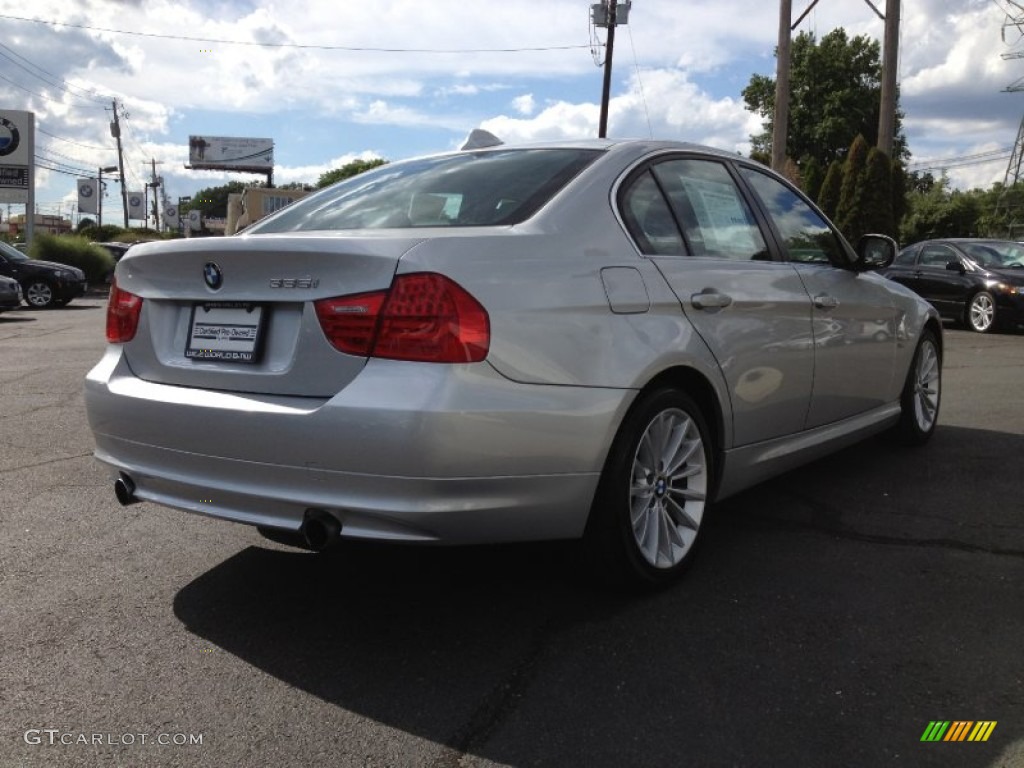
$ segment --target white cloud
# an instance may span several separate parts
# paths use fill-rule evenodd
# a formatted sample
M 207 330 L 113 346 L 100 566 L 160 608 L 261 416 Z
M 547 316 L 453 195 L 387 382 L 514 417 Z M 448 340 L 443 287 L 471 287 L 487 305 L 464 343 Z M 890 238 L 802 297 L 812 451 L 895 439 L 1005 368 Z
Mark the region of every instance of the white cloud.
M 37 125 L 58 136 L 104 149 L 86 149 L 41 134 L 38 145 L 59 151 L 84 169 L 109 164 L 116 158 L 108 129 L 110 99 L 116 97 L 131 114 L 125 125 L 126 163 L 132 185 L 143 179 L 149 158 L 163 160 L 163 174 L 184 190 L 230 177 L 184 171 L 188 134 L 273 135 L 278 144 L 278 181 L 305 180 L 338 159 L 370 151 L 394 158 L 456 145 L 471 127 L 482 126 L 509 141 L 594 136 L 597 132 L 600 75 L 587 48 L 588 2 L 517 0 L 382 0 L 341 8 L 335 0 L 203 2 L 197 0 L 91 1 L 86 16 L 63 0 L 34 0 L 33 17 L 139 32 L 309 46 L 348 46 L 351 50 L 240 45 L 136 36 L 5 20 L 5 44 L 74 87 L 75 97 L 12 64 L 3 73 L 49 99 L 32 96 L 0 80 L 0 103 L 37 112 Z M 648 0 L 634 4 L 629 24 L 617 38 L 609 135 L 687 139 L 745 153 L 761 122 L 744 109 L 740 93 L 754 71 L 773 73 L 779 7 L 763 0 Z M 1000 25 L 1005 17 L 990 0 L 917 0 L 903 5 L 900 75 L 904 123 L 915 159 L 952 158 L 1013 145 L 1024 99 L 998 92 L 1024 73 L 1024 61 L 1001 59 Z M 798 29 L 822 36 L 839 25 L 850 33 L 881 37 L 882 23 L 862 1 L 820 2 Z M 969 185 L 1002 178 L 1006 162 L 990 161 L 949 171 L 955 184 Z M 42 199 L 59 200 L 73 183 L 72 177 L 41 172 Z M 437 53 L 465 49 L 549 48 L 516 52 Z
M 533 114 L 536 108 L 536 103 L 533 94 L 525 94 L 512 99 L 512 105 L 513 109 L 520 114 L 525 116 L 529 116 Z

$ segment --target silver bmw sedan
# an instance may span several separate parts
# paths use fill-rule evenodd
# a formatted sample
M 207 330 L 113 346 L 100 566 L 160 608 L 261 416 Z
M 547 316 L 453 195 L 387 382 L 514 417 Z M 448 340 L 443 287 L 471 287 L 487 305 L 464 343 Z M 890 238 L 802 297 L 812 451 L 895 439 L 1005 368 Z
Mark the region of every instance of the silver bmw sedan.
M 597 140 L 522 146 L 489 146 L 388 164 L 302 199 L 236 236 L 135 246 L 118 264 L 108 304 L 106 354 L 86 377 L 85 396 L 98 459 L 110 468 L 119 502 L 145 501 L 256 526 L 268 538 L 322 550 L 345 538 L 451 544 L 578 538 L 604 574 L 643 585 L 666 582 L 687 567 L 710 503 L 874 433 L 889 431 L 907 444 L 923 444 L 937 427 L 943 337 L 937 312 L 912 292 L 875 274 L 895 258 L 895 242 L 869 234 L 854 249 L 794 186 L 754 161 L 700 146 L 670 142 Z

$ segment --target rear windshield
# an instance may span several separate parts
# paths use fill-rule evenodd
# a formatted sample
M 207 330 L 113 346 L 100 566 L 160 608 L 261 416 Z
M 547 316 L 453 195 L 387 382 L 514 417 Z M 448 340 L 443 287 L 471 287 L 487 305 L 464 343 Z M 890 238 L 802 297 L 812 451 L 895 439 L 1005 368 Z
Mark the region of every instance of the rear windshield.
M 508 225 L 519 223 L 532 215 L 584 168 L 601 154 L 602 150 L 562 148 L 558 149 L 516 149 L 461 153 L 389 164 L 341 182 L 321 192 L 298 201 L 247 230 L 247 234 L 300 231 L 426 227 L 466 227 Z

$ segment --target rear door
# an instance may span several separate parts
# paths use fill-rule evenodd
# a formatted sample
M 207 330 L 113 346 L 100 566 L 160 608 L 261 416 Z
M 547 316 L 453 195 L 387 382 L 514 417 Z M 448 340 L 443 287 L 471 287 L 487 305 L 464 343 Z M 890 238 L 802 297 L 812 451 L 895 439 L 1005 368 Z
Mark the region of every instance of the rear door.
M 728 384 L 734 417 L 734 444 L 740 446 L 798 432 L 803 428 L 813 381 L 813 359 L 810 300 L 799 277 L 790 265 L 772 260 L 768 246 L 726 163 L 698 155 L 672 154 L 661 157 L 635 170 L 620 188 L 618 198 L 623 217 L 640 250 L 656 264 L 675 293 L 691 323 L 713 352 Z

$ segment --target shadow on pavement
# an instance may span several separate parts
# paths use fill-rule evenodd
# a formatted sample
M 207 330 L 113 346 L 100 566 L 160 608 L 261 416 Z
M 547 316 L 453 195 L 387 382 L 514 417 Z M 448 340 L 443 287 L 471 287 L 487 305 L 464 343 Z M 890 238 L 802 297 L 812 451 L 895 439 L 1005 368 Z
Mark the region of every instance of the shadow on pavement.
M 1019 640 L 1024 631 L 1024 564 L 1020 555 L 1020 477 L 976 470 L 1024 451 L 1022 436 L 944 427 L 926 450 L 905 450 L 871 440 L 721 503 L 706 525 L 700 555 L 682 582 L 656 595 L 628 596 L 590 587 L 576 573 L 572 548 L 564 544 L 446 549 L 353 545 L 327 556 L 257 547 L 247 548 L 179 590 L 174 611 L 190 631 L 267 673 L 339 707 L 448 747 L 451 753 L 515 766 L 840 765 L 988 766 L 1024 732 L 1024 699 Z M 921 744 L 923 730 L 934 719 L 999 720 L 990 742 L 979 744 Z

